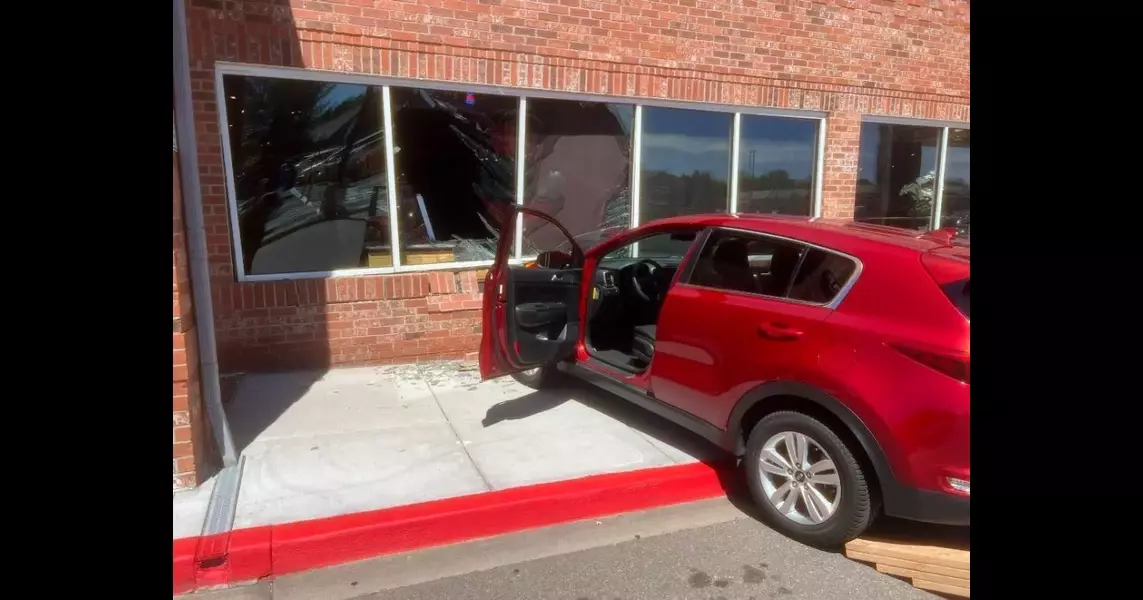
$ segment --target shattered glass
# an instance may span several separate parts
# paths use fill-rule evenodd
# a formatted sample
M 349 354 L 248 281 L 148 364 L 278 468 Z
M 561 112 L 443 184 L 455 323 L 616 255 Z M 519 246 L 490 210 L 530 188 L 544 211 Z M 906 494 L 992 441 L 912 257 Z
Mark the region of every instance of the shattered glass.
M 393 87 L 391 93 L 395 144 L 394 152 L 403 264 L 419 264 L 493 260 L 506 211 L 515 203 L 515 169 L 516 123 L 519 101 L 516 97 Z
M 524 206 L 552 216 L 567 229 L 580 247 L 585 250 L 628 228 L 630 221 L 630 178 L 634 108 L 630 105 L 547 99 L 530 99 L 528 106 L 527 146 L 524 179 Z M 531 256 L 551 250 L 570 251 L 570 244 L 564 234 L 543 219 L 525 214 L 524 225 L 523 256 Z

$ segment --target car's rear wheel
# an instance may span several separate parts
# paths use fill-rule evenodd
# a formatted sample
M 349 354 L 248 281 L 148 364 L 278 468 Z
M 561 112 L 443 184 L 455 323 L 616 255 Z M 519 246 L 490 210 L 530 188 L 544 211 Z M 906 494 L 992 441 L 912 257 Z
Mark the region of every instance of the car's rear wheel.
M 743 463 L 751 493 L 768 525 L 792 538 L 815 547 L 835 548 L 860 535 L 870 526 L 876 513 L 877 503 L 860 462 L 841 439 L 828 426 L 805 414 L 789 411 L 779 411 L 766 416 L 751 430 Z
M 532 389 L 540 389 L 549 386 L 553 379 L 552 367 L 537 367 L 523 371 L 510 374 L 518 382 Z

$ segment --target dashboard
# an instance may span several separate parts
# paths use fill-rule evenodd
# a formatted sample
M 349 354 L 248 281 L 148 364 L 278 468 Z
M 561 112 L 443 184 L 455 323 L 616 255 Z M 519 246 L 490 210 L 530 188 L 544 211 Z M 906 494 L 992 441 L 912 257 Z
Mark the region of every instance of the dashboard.
M 618 260 L 608 261 L 598 267 L 594 275 L 594 282 L 599 289 L 602 295 L 621 295 L 625 298 L 630 298 L 636 302 L 644 302 L 632 291 L 635 266 L 643 259 L 629 258 Z M 655 270 L 654 277 L 657 289 L 664 292 L 668 289 L 682 261 L 680 258 L 667 258 L 647 257 L 662 267 Z

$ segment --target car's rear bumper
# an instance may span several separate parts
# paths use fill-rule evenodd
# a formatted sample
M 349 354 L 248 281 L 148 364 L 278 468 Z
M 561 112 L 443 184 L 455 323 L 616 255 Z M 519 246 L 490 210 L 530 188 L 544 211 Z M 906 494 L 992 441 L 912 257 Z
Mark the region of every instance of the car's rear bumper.
M 884 507 L 887 515 L 916 521 L 955 526 L 970 526 L 970 502 L 969 497 L 934 491 L 923 490 L 901 486 L 893 486 L 895 490 L 885 490 Z

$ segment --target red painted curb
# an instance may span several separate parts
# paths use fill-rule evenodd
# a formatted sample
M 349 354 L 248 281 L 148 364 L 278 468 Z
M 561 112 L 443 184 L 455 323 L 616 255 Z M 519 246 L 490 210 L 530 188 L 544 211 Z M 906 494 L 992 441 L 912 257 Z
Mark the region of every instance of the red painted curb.
M 174 539 L 174 590 L 176 594 L 207 586 L 244 581 L 314 569 L 372 557 L 508 533 L 538 527 L 709 498 L 727 494 L 729 467 L 697 463 L 601 475 L 470 495 L 353 514 L 231 531 L 223 557 L 195 556 L 200 548 L 217 547 L 217 540 L 200 544 L 200 538 Z

